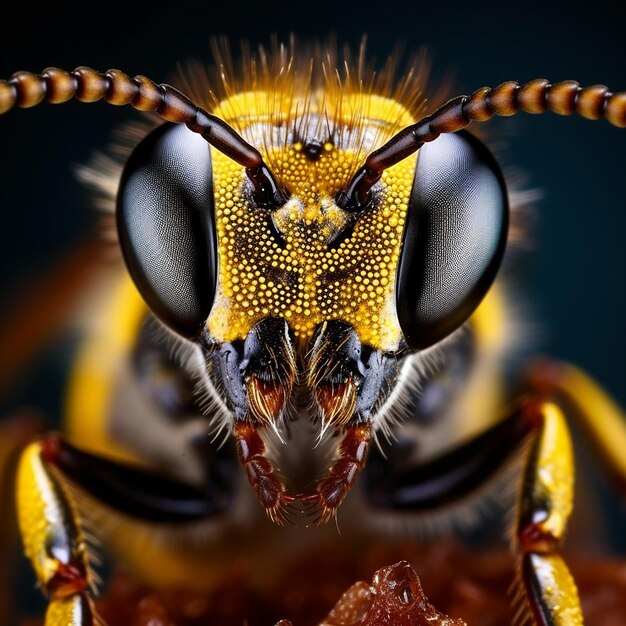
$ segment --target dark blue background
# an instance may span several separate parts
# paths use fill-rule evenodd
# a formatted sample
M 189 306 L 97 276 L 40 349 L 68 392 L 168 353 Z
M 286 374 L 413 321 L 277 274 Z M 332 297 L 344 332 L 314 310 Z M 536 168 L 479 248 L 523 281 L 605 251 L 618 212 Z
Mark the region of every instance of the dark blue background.
M 40 70 L 51 64 L 70 69 L 82 63 L 101 69 L 117 66 L 131 74 L 144 73 L 161 82 L 175 72 L 177 62 L 196 57 L 210 62 L 208 43 L 212 35 L 225 34 L 235 43 L 241 39 L 266 44 L 272 32 L 286 38 L 292 31 L 302 38 L 324 38 L 335 32 L 339 41 L 356 46 L 364 33 L 368 33 L 370 53 L 382 60 L 399 41 L 410 51 L 426 45 L 432 54 L 435 78 L 452 69 L 461 92 L 511 79 L 523 81 L 542 75 L 556 81 L 573 77 L 583 84 L 604 83 L 615 89 L 626 89 L 626 10 L 623 3 L 577 1 L 561 6 L 445 2 L 435 3 L 370 2 L 343 3 L 320 0 L 314 3 L 244 2 L 172 3 L 169 8 L 116 7 L 113 3 L 93 2 L 89 7 L 61 5 L 36 13 L 28 3 L 1 8 L 0 76 L 7 76 L 17 69 Z M 527 259 L 526 284 L 544 333 L 540 348 L 586 367 L 626 405 L 625 253 L 626 221 L 626 134 L 606 124 L 548 114 L 540 117 L 522 116 L 490 124 L 490 137 L 505 141 L 507 162 L 527 173 L 529 185 L 542 190 L 535 240 L 537 251 Z M 0 120 L 2 176 L 0 191 L 3 225 L 0 231 L 0 285 L 3 308 L 29 280 L 55 261 L 94 223 L 84 190 L 75 181 L 71 165 L 86 162 L 93 149 L 106 145 L 117 123 L 136 117 L 129 109 L 72 103 L 53 109 L 47 105 L 28 111 L 17 111 Z
M 309 2 L 176 2 L 167 8 L 126 6 L 94 1 L 87 6 L 58 4 L 37 13 L 28 2 L 11 6 L 4 1 L 0 10 L 0 76 L 7 77 L 15 70 L 39 71 L 50 64 L 69 69 L 82 64 L 101 69 L 117 66 L 132 75 L 142 72 L 159 82 L 169 79 L 179 61 L 196 58 L 210 62 L 209 37 L 225 33 L 233 42 L 267 43 L 271 32 L 285 38 L 292 32 L 302 39 L 323 39 L 333 32 L 340 42 L 356 46 L 364 33 L 368 33 L 370 54 L 382 59 L 401 41 L 409 52 L 425 46 L 431 51 L 436 79 L 452 69 L 461 93 L 512 79 L 525 81 L 542 75 L 554 81 L 573 78 L 584 84 L 603 83 L 616 90 L 626 90 L 626 4 L 612 1 L 579 1 L 561 5 L 451 2 L 429 3 L 388 1 L 348 3 L 321 1 Z M 591 372 L 626 406 L 626 328 L 624 317 L 626 298 L 626 133 L 606 124 L 548 114 L 540 117 L 522 115 L 490 124 L 489 137 L 506 146 L 506 164 L 516 166 L 527 175 L 528 186 L 542 190 L 535 233 L 535 251 L 524 259 L 525 271 L 520 295 L 542 333 L 534 335 L 535 349 L 575 362 Z M 47 105 L 28 111 L 16 111 L 0 120 L 0 201 L 2 220 L 0 231 L 0 287 L 2 311 L 37 276 L 60 259 L 93 225 L 94 213 L 73 173 L 73 164 L 86 162 L 93 150 L 105 146 L 118 122 L 137 119 L 131 110 L 73 103 L 52 109 Z M 59 390 L 59 376 L 39 367 L 36 392 L 24 383 L 15 392 L 11 402 L 54 402 Z

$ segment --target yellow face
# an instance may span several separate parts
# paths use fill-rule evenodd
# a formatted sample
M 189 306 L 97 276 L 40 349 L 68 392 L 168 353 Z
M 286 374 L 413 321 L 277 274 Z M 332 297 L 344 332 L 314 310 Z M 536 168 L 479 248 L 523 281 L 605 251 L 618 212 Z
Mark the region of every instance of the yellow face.
M 281 120 L 266 119 L 263 95 L 258 93 L 240 94 L 221 103 L 218 113 L 260 148 L 271 170 L 290 197 L 285 205 L 272 213 L 252 206 L 246 195 L 244 170 L 216 150 L 212 151 L 219 271 L 217 298 L 207 324 L 211 336 L 218 341 L 230 342 L 245 338 L 254 324 L 265 317 L 279 317 L 287 320 L 299 344 L 306 345 L 319 325 L 326 321 L 341 320 L 353 326 L 362 342 L 382 351 L 396 349 L 402 337 L 395 310 L 395 277 L 401 246 L 406 213 L 415 167 L 415 158 L 406 159 L 384 173 L 377 202 L 356 218 L 335 205 L 336 194 L 346 188 L 352 175 L 363 163 L 372 146 L 379 145 L 389 135 L 414 121 L 405 108 L 391 99 L 362 94 L 345 97 L 338 104 L 309 96 L 304 124 L 313 125 L 321 120 L 324 126 L 344 130 L 333 140 L 318 126 L 318 136 L 326 136 L 312 157 L 306 141 L 280 138 Z M 297 115 L 288 104 L 287 115 L 292 124 Z M 351 127 L 358 119 L 358 134 Z

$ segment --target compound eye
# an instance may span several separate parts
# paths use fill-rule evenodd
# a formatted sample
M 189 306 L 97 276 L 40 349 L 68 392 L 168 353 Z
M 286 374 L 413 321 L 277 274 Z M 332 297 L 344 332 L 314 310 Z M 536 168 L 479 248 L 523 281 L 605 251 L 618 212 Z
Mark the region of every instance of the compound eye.
M 123 172 L 117 202 L 117 222 L 121 248 L 130 273 L 139 291 L 152 311 L 175 332 L 189 338 L 197 336 L 209 314 L 215 295 L 217 270 L 212 171 L 209 146 L 205 140 L 182 125 L 164 124 L 153 131 L 139 144 L 130 157 Z
M 396 304 L 400 325 L 409 347 L 415 350 L 424 349 L 440 341 L 464 323 L 480 303 L 494 280 L 504 252 L 508 228 L 508 204 L 506 188 L 501 171 L 492 155 L 480 141 L 465 131 L 454 134 L 443 135 L 420 148 L 407 217 L 396 288 Z

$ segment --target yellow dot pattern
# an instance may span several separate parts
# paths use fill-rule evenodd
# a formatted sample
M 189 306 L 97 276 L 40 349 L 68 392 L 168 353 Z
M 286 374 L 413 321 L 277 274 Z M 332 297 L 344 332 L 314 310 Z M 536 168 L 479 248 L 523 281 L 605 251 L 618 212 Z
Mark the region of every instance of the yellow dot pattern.
M 208 324 L 209 333 L 218 341 L 244 339 L 254 324 L 269 315 L 287 319 L 301 345 L 310 341 L 316 327 L 325 321 L 342 320 L 353 326 L 362 342 L 382 350 L 393 350 L 402 338 L 395 310 L 395 277 L 400 251 L 407 207 L 414 174 L 415 157 L 406 159 L 384 173 L 378 202 L 351 224 L 351 216 L 336 206 L 334 198 L 349 182 L 351 175 L 367 156 L 358 150 L 340 149 L 327 142 L 316 160 L 307 159 L 301 144 L 266 149 L 266 157 L 275 174 L 291 195 L 286 205 L 270 214 L 251 205 L 245 190 L 245 175 L 242 168 L 216 150 L 212 150 L 219 271 L 218 293 Z M 339 238 L 340 244 L 329 246 L 329 241 L 347 228 L 350 235 Z

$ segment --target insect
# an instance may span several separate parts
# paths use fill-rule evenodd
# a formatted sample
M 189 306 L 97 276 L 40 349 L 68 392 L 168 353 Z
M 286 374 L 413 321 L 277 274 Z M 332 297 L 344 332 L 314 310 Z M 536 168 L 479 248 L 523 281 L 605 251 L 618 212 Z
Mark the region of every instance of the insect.
M 426 463 L 412 463 L 411 450 L 381 442 L 388 459 L 370 447 L 374 437 L 402 433 L 402 417 L 418 416 L 424 425 L 449 409 L 445 402 L 462 395 L 475 354 L 502 332 L 503 296 L 494 283 L 504 257 L 511 228 L 511 195 L 496 159 L 479 139 L 464 129 L 471 123 L 520 112 L 574 114 L 626 127 L 626 93 L 538 79 L 522 85 L 511 82 L 455 98 L 419 119 L 419 78 L 409 77 L 392 93 L 358 67 L 356 79 L 336 80 L 323 63 L 309 72 L 295 71 L 284 54 L 273 61 L 262 55 L 246 69 L 264 77 L 210 105 L 145 77 L 81 67 L 71 72 L 49 67 L 40 74 L 20 72 L 0 84 L 0 110 L 76 100 L 132 106 L 167 121 L 144 136 L 124 163 L 116 196 L 116 228 L 128 275 L 107 298 L 105 340 L 88 341 L 71 384 L 69 418 L 74 444 L 62 435 L 49 435 L 27 447 L 21 456 L 17 485 L 18 516 L 26 553 L 50 602 L 46 623 L 89 624 L 94 617 L 89 587 L 94 583 L 74 488 L 96 503 L 129 518 L 164 525 L 194 524 L 233 512 L 239 476 L 232 460 L 236 457 L 262 509 L 277 526 L 302 519 L 322 525 L 334 517 L 362 473 L 369 507 L 408 516 L 462 499 L 497 475 L 527 439 L 532 443 L 525 461 L 516 529 L 522 604 L 538 623 L 583 623 L 577 592 L 559 549 L 572 507 L 573 465 L 568 429 L 558 397 L 568 400 L 612 471 L 623 480 L 626 431 L 621 413 L 592 381 L 571 367 L 542 363 L 529 374 L 528 393 L 512 402 L 498 421 L 486 416 L 484 430 Z M 473 386 L 480 410 L 494 410 L 498 393 Z M 235 447 L 209 445 L 217 432 L 229 435 Z M 111 361 L 120 367 L 114 385 L 103 371 Z M 165 559 L 163 551 L 152 561 L 144 554 L 146 570 Z

